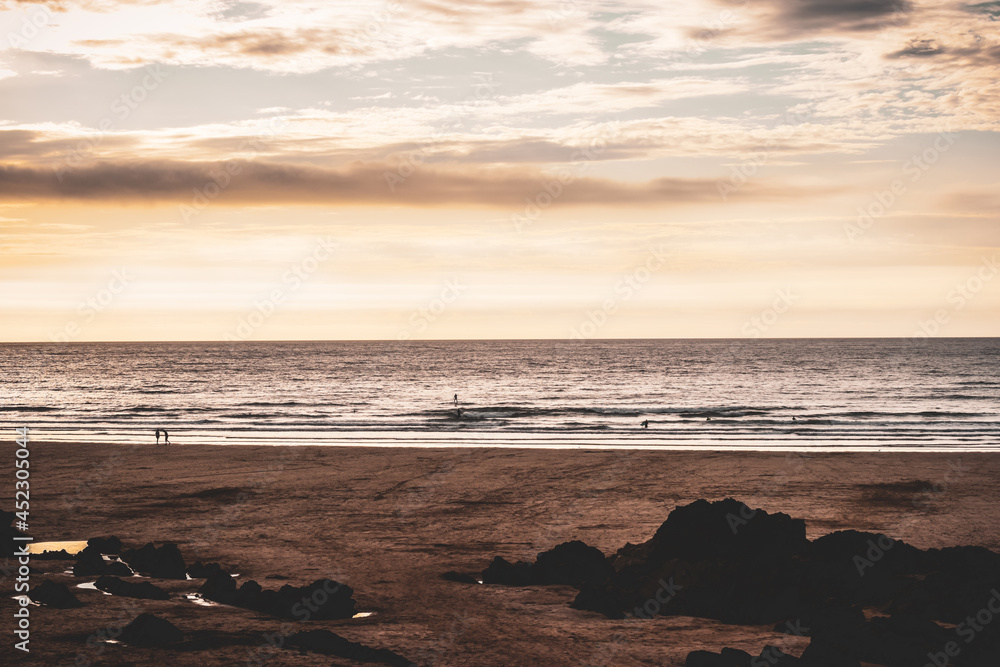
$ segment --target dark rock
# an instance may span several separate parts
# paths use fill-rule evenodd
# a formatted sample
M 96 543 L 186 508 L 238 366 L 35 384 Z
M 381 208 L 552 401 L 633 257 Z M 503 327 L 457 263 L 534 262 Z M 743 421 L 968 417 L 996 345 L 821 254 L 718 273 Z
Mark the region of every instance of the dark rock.
M 77 577 L 96 576 L 104 574 L 107 568 L 107 564 L 98 550 L 89 546 L 77 553 L 77 559 L 73 569 L 73 574 Z
M 187 568 L 187 573 L 192 578 L 202 578 L 206 579 L 219 574 L 229 576 L 227 572 L 217 563 L 211 563 L 203 564 L 198 560 L 196 563 Z
M 753 656 L 743 651 L 728 648 L 724 648 L 720 653 L 714 653 L 707 651 L 694 651 L 688 654 L 685 663 L 685 667 L 751 667 Z
M 442 579 L 454 582 L 466 584 L 480 584 L 475 578 L 470 575 L 453 571 L 449 571 L 441 575 Z
M 872 618 L 867 625 L 865 634 L 860 642 L 852 648 L 844 647 L 862 662 L 868 662 L 891 667 L 909 667 L 913 665 L 923 665 L 927 660 L 928 654 L 936 651 L 955 638 L 954 633 L 939 626 L 930 620 L 907 616 L 894 616 L 887 618 L 882 617 Z
M 611 591 L 609 586 L 599 586 L 595 587 L 583 587 L 571 604 L 572 608 L 580 610 L 597 612 L 611 619 L 622 619 L 626 617 L 623 605 L 619 603 L 620 596 Z
M 106 568 L 104 574 L 113 576 L 126 577 L 130 577 L 134 575 L 134 573 L 123 561 L 113 560 L 106 563 Z
M 759 656 L 751 661 L 752 667 L 756 667 L 762 665 L 766 665 L 776 667 L 804 667 L 799 658 L 785 653 L 777 647 L 767 645 L 762 650 Z
M 44 561 L 51 560 L 74 560 L 78 557 L 76 554 L 70 554 L 64 549 L 57 551 L 45 551 L 40 554 L 32 554 L 31 559 Z
M 69 589 L 65 584 L 53 582 L 49 580 L 45 580 L 39 585 L 31 589 L 28 596 L 35 602 L 50 607 L 62 609 L 77 608 L 84 606 Z
M 656 558 L 664 559 L 676 558 L 690 561 L 697 560 L 730 559 L 745 557 L 760 558 L 786 557 L 800 552 L 808 546 L 804 521 L 792 518 L 782 513 L 770 514 L 763 510 L 750 508 L 746 505 L 733 499 L 711 502 L 700 500 L 673 510 L 651 539 Z
M 614 574 L 614 570 L 603 553 L 598 549 L 578 540 L 575 540 L 558 545 L 552 549 L 539 554 L 531 569 L 534 582 L 541 584 L 559 584 L 577 587 L 587 584 L 596 584 L 604 581 Z
M 521 561 L 513 564 L 498 556 L 493 561 L 482 573 L 483 584 L 500 584 L 516 586 L 525 586 L 532 585 L 534 581 L 531 564 Z
M 412 667 L 415 663 L 387 649 L 377 649 L 353 642 L 327 630 L 314 630 L 296 633 L 288 637 L 287 646 L 327 655 L 340 657 L 361 662 L 386 664 L 395 667 Z
M 186 579 L 186 568 L 178 547 L 173 543 L 167 543 L 158 548 L 152 543 L 148 543 L 140 549 L 132 549 L 124 551 L 122 558 L 134 571 L 153 578 L 170 579 Z
M 230 576 L 224 573 L 215 573 L 210 575 L 199 589 L 198 593 L 206 599 L 226 604 L 233 605 L 236 598 L 237 584 L 235 580 Z
M 840 645 L 831 643 L 819 638 L 814 638 L 806 648 L 801 657 L 801 667 L 861 667 L 861 663 L 850 650 Z
M 98 589 L 117 596 L 145 599 L 164 600 L 169 599 L 169 594 L 162 589 L 148 582 L 128 582 L 116 577 L 104 575 L 98 578 L 95 585 Z
M 276 592 L 268 590 L 262 592 L 259 610 L 275 615 L 302 621 L 350 618 L 356 613 L 356 604 L 353 598 L 353 589 L 346 585 L 327 579 L 322 579 L 302 587 L 284 586 Z
M 94 537 L 89 539 L 87 543 L 87 547 L 93 547 L 98 550 L 101 554 L 110 555 L 116 555 L 121 553 L 122 547 L 122 542 L 118 537 L 114 536 L 108 537 Z
M 132 646 L 145 647 L 157 647 L 183 641 L 184 637 L 182 632 L 170 622 L 148 613 L 143 613 L 123 628 L 120 637 L 121 641 Z
M 248 581 L 238 588 L 235 581 L 229 575 L 215 574 L 207 579 L 198 592 L 206 599 L 221 603 L 250 609 L 299 621 L 351 618 L 356 613 L 352 587 L 327 579 L 322 579 L 302 587 L 284 586 L 277 591 L 265 590 L 255 581 Z
M 685 667 L 807 667 L 796 657 L 786 654 L 778 648 L 773 646 L 765 646 L 760 655 L 755 657 L 745 651 L 728 648 L 723 648 L 719 654 L 706 651 L 696 651 L 689 653 L 685 663 Z

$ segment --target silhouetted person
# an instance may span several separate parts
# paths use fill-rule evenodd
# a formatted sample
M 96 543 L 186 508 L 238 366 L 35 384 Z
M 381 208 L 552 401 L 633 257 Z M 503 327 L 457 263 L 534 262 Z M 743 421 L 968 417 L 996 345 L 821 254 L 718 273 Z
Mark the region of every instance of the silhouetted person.
M 641 424 L 642 428 L 647 429 L 648 427 L 649 422 L 648 420 L 644 420 Z
M 169 443 L 169 439 L 168 432 L 164 429 L 161 431 L 163 432 L 164 440 L 164 445 L 167 445 L 171 443 Z
M 156 439 L 156 443 L 159 444 L 160 436 L 161 432 L 160 429 L 156 429 L 155 433 Z
M 454 404 L 457 408 L 458 403 L 458 399 L 457 392 L 454 396 Z

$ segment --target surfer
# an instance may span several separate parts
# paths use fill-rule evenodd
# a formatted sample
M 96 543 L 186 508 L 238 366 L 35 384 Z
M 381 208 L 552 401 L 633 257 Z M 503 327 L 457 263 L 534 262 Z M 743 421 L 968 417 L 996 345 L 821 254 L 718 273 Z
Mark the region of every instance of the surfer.
M 642 428 L 646 429 L 647 428 L 648 428 L 649 421 L 648 420 L 644 420 L 641 424 Z

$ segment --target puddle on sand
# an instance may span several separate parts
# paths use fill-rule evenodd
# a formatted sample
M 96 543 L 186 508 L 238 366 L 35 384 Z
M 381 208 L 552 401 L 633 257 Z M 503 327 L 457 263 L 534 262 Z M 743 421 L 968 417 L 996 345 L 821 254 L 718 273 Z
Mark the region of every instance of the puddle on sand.
M 112 594 L 97 588 L 94 582 L 85 583 L 79 584 L 76 587 L 80 589 L 90 590 L 94 590 L 99 592 L 105 595 L 112 595 Z
M 29 597 L 29 602 L 27 603 L 31 606 L 41 606 L 41 604 L 32 600 Z M 11 599 L 12 599 L 19 602 L 20 604 L 20 600 L 22 596 L 12 596 Z
M 184 598 L 200 606 L 210 607 L 223 606 L 221 604 L 206 599 L 197 594 L 185 594 Z
M 64 550 L 71 555 L 75 555 L 84 549 L 87 545 L 87 541 L 53 541 L 49 542 L 37 542 L 29 544 L 28 549 L 29 554 L 39 555 L 47 551 L 56 552 Z

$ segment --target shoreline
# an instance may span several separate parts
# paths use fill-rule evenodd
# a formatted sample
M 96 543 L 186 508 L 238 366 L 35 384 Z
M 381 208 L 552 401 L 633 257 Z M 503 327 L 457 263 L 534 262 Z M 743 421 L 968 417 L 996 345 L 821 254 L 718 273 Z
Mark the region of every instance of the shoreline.
M 731 646 L 756 653 L 766 644 L 797 646 L 770 628 L 750 628 L 685 617 L 614 620 L 568 608 L 576 591 L 560 586 L 503 587 L 462 585 L 439 578 L 446 571 L 478 573 L 496 556 L 521 561 L 565 541 L 580 539 L 609 555 L 626 543 L 647 541 L 673 508 L 700 499 L 737 498 L 750 506 L 805 519 L 809 539 L 846 528 L 883 533 L 921 548 L 976 544 L 1000 552 L 1000 524 L 993 518 L 994 498 L 1000 495 L 1000 457 L 988 453 L 766 453 L 754 452 L 452 448 L 290 447 L 217 445 L 129 446 L 32 441 L 32 535 L 36 541 L 84 540 L 99 535 L 117 535 L 131 547 L 175 541 L 188 563 L 214 561 L 267 587 L 302 585 L 326 576 L 354 587 L 361 610 L 377 612 L 371 618 L 308 625 L 331 629 L 353 641 L 388 648 L 424 664 L 533 664 L 682 665 L 688 651 Z M 244 610 L 200 607 L 178 599 L 158 601 L 124 599 L 74 589 L 87 606 L 78 610 L 35 609 L 31 659 L 70 665 L 92 632 L 113 622 L 125 602 L 166 618 L 206 645 L 185 651 L 106 645 L 102 661 L 142 663 L 166 659 L 174 664 L 247 664 L 247 654 L 281 623 Z M 267 664 L 331 664 L 330 658 L 281 650 L 268 656 Z M 71 586 L 78 582 L 68 575 L 36 574 L 33 581 L 62 576 Z M 2 448 L 3 464 L 12 467 L 13 447 Z M 33 561 L 36 567 L 65 569 L 61 562 Z M 0 608 L 6 617 L 16 603 L 5 595 Z M 9 503 L 12 486 L 2 492 Z
M 401 431 L 387 436 L 385 431 L 352 432 L 350 438 L 302 441 L 291 438 L 264 438 L 259 440 L 237 436 L 229 443 L 223 435 L 220 442 L 192 442 L 181 440 L 185 435 L 184 431 L 174 430 L 174 440 L 167 445 L 150 441 L 144 436 L 141 442 L 122 442 L 118 433 L 96 441 L 92 435 L 53 439 L 49 433 L 36 442 L 52 445 L 139 447 L 185 447 L 292 447 L 406 449 L 479 449 L 605 451 L 772 453 L 787 452 L 800 454 L 821 453 L 827 454 L 846 453 L 950 454 L 973 453 L 985 454 L 1000 453 L 998 445 L 930 444 L 904 444 L 890 440 L 860 440 L 820 438 L 813 440 L 802 439 L 724 438 L 673 440 L 638 435 L 622 438 L 619 434 L 584 438 L 575 433 L 563 435 L 557 434 L 480 432 L 451 434 L 444 432 Z

